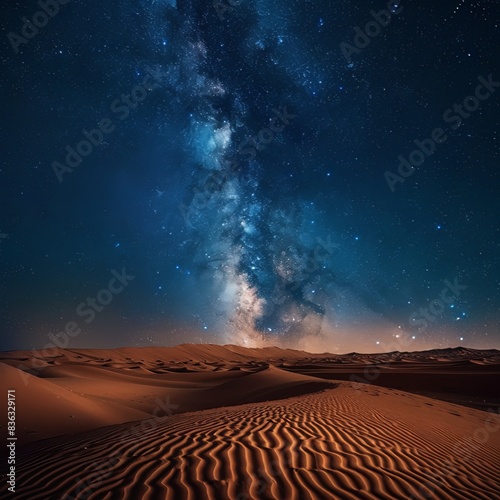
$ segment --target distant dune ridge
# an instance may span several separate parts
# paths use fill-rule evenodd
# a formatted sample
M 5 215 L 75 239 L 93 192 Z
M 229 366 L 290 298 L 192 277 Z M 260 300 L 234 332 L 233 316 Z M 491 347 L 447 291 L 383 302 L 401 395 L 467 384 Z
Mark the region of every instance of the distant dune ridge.
M 500 352 L 495 350 L 443 349 L 412 353 L 362 354 L 312 354 L 291 349 L 185 344 L 170 348 L 59 349 L 46 358 L 30 351 L 0 352 L 0 376 L 2 393 L 16 389 L 17 436 L 16 497 L 35 499 L 61 498 L 126 499 L 334 499 L 500 499 Z M 0 496 L 8 491 L 3 467 Z M 1 421 L 2 438 L 6 439 L 6 425 Z

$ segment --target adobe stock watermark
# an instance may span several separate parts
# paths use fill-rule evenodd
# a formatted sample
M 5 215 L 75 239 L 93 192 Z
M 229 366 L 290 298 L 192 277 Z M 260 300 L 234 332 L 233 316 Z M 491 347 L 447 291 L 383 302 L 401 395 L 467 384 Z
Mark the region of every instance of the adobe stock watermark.
M 224 22 L 226 12 L 230 12 L 234 11 L 236 7 L 240 6 L 243 2 L 243 0 L 226 0 L 225 2 L 222 0 L 214 0 L 213 5 L 220 20 Z
M 122 292 L 135 277 L 127 274 L 124 267 L 121 271 L 111 270 L 112 278 L 109 280 L 107 288 L 100 289 L 94 297 L 87 297 L 86 301 L 78 304 L 75 311 L 77 316 L 84 318 L 85 324 L 90 324 L 100 312 L 113 301 L 114 296 Z M 25 372 L 35 375 L 39 371 L 45 367 L 43 359 L 53 357 L 58 355 L 58 350 L 67 348 L 70 342 L 70 338 L 74 338 L 80 334 L 82 330 L 76 320 L 66 322 L 63 332 L 49 333 L 48 336 L 51 341 L 44 346 L 41 351 L 36 350 L 32 350 L 32 357 L 28 366 L 24 364 L 16 365 L 26 386 L 28 383 L 28 378 L 25 374 Z
M 19 47 L 24 44 L 25 45 L 39 34 L 40 30 L 47 26 L 51 18 L 55 17 L 60 12 L 60 6 L 68 4 L 71 0 L 40 0 L 36 3 L 43 10 L 39 10 L 34 13 L 31 22 L 27 17 L 23 16 L 21 20 L 23 23 L 20 31 L 21 35 L 14 32 L 8 32 L 7 37 L 13 49 L 15 54 L 19 54 Z
M 192 201 L 189 206 L 185 204 L 180 204 L 179 209 L 187 225 L 192 226 L 191 219 L 192 215 L 198 215 L 202 210 L 206 208 L 213 196 L 219 194 L 228 181 L 235 175 L 240 173 L 243 169 L 239 161 L 250 161 L 256 158 L 258 153 L 266 148 L 275 138 L 279 134 L 299 116 L 288 112 L 287 106 L 283 106 L 282 110 L 274 108 L 271 112 L 275 115 L 270 118 L 267 126 L 262 128 L 255 136 L 249 137 L 240 143 L 237 148 L 238 155 L 246 158 L 229 160 L 223 161 L 223 170 L 213 170 L 203 184 L 200 189 L 194 188 L 195 194 Z
M 83 139 L 78 142 L 75 147 L 68 145 L 65 147 L 67 153 L 65 159 L 65 163 L 61 163 L 57 161 L 53 161 L 51 165 L 60 184 L 63 182 L 63 175 L 71 172 L 82 163 L 83 159 L 91 154 L 93 150 L 104 142 L 104 136 L 111 133 L 116 129 L 116 124 L 128 118 L 132 110 L 145 100 L 149 92 L 161 86 L 161 77 L 165 76 L 169 73 L 163 73 L 160 68 L 155 71 L 149 70 L 147 75 L 143 79 L 141 83 L 133 87 L 129 94 L 121 94 L 120 98 L 115 99 L 110 105 L 110 111 L 116 115 L 119 121 L 106 117 L 100 120 L 97 127 L 90 130 L 82 129 Z
M 440 293 L 439 297 L 429 302 L 429 304 L 427 308 L 422 307 L 417 311 L 410 315 L 409 320 L 410 326 L 413 327 L 419 326 L 418 331 L 423 332 L 428 328 L 429 324 L 434 322 L 444 311 L 447 305 L 451 305 L 460 296 L 462 292 L 468 288 L 466 285 L 460 285 L 458 282 L 458 278 L 455 278 L 452 284 L 449 280 L 444 280 L 445 286 Z
M 399 162 L 398 169 L 398 174 L 388 171 L 384 171 L 384 177 L 391 192 L 394 192 L 398 183 L 402 184 L 409 177 L 414 173 L 416 167 L 420 167 L 430 155 L 434 154 L 437 144 L 442 144 L 447 140 L 448 136 L 442 127 L 438 127 L 433 129 L 430 137 L 421 141 L 417 139 L 413 141 L 417 148 L 408 155 L 408 159 L 399 154 L 398 158 Z M 479 108 L 481 101 L 485 101 L 494 93 L 496 88 L 500 87 L 500 82 L 494 81 L 491 72 L 486 79 L 481 76 L 476 77 L 479 82 L 475 89 L 474 95 L 470 95 L 465 98 L 461 104 L 454 104 L 453 107 L 445 110 L 442 116 L 444 122 L 451 125 L 451 129 L 455 130 Z
M 372 39 L 378 36 L 381 32 L 383 28 L 387 27 L 390 23 L 392 18 L 392 14 L 398 14 L 402 12 L 403 8 L 400 3 L 391 0 L 386 3 L 386 8 L 377 12 L 371 9 L 370 14 L 373 18 L 373 20 L 367 22 L 363 30 L 358 26 L 354 27 L 355 34 L 353 40 L 354 45 L 343 42 L 339 44 L 342 53 L 349 65 L 353 64 L 352 57 L 354 54 L 359 55 L 361 51 L 370 45 Z

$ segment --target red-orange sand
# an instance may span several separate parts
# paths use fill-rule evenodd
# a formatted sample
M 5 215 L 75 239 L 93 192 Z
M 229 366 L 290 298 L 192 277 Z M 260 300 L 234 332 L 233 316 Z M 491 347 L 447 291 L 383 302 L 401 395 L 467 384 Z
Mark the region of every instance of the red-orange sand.
M 279 348 L 250 349 L 234 346 L 184 345 L 173 348 L 128 348 L 104 350 L 63 349 L 42 360 L 30 351 L 0 353 L 1 440 L 5 447 L 7 430 L 5 412 L 8 388 L 16 390 L 16 494 L 7 491 L 6 462 L 1 463 L 0 497 L 27 499 L 133 499 L 212 500 L 277 499 L 290 500 L 327 499 L 500 499 L 500 352 L 460 349 L 366 355 L 315 354 Z

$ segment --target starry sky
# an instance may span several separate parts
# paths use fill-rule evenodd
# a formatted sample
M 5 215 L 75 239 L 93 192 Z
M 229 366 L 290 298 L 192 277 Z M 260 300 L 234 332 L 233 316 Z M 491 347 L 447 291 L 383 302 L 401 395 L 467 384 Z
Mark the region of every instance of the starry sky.
M 498 58 L 499 6 L 495 1 L 442 0 L 427 2 L 268 0 L 112 0 L 104 2 L 62 1 L 43 4 L 13 1 L 3 10 L 1 51 L 0 276 L 1 349 L 41 349 L 52 342 L 68 348 L 171 345 L 187 342 L 235 343 L 250 346 L 270 344 L 330 352 L 412 350 L 463 345 L 476 348 L 500 347 L 500 237 L 498 224 L 500 63 Z

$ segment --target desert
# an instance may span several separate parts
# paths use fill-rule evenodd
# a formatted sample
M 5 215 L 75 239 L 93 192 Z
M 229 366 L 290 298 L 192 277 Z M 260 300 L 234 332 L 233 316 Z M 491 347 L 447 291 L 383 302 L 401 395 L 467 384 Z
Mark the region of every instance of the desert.
M 232 345 L 185 344 L 174 347 L 99 349 L 62 349 L 50 357 L 35 359 L 31 351 L 3 352 L 0 356 L 2 394 L 15 390 L 16 403 L 15 498 L 46 499 L 266 499 L 500 499 L 500 351 L 459 348 L 406 353 L 332 355 L 277 348 L 248 348 Z M 7 472 L 2 471 L 1 495 L 8 493 Z M 7 438 L 7 427 L 2 423 L 2 438 Z

